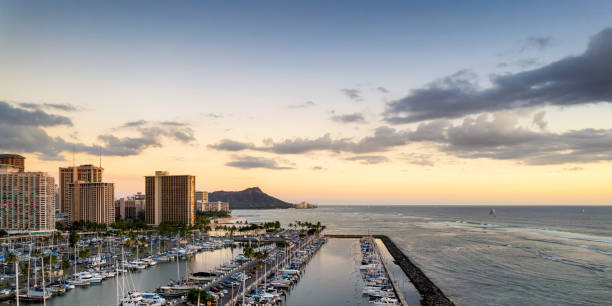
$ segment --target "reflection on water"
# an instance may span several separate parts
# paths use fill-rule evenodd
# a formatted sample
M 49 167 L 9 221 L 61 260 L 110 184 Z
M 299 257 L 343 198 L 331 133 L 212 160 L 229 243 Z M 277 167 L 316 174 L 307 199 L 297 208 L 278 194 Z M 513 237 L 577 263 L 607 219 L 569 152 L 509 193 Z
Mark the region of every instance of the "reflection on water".
M 301 279 L 288 295 L 286 299 L 285 305 L 291 306 L 330 305 L 370 305 L 367 298 L 362 296 L 363 282 L 359 270 L 361 255 L 358 239 L 329 239 L 322 249 L 316 254 L 308 264 Z
M 176 280 L 178 274 L 183 275 L 187 268 L 187 272 L 208 271 L 228 261 L 234 256 L 241 252 L 241 248 L 238 247 L 232 250 L 229 248 L 216 250 L 211 252 L 202 252 L 193 257 L 188 260 L 176 262 L 160 263 L 140 272 L 130 273 L 131 277 L 129 280 L 130 284 L 133 283 L 138 291 L 147 292 L 152 292 L 158 287 L 166 284 L 171 280 Z M 105 306 L 118 305 L 117 299 L 116 280 L 121 284 L 121 278 L 113 278 L 104 281 L 100 284 L 91 286 L 84 288 L 76 288 L 68 292 L 62 296 L 58 296 L 48 300 L 46 304 L 51 306 L 70 305 L 96 305 Z M 36 305 L 42 305 L 41 302 Z
M 327 226 L 326 233 L 386 234 L 440 287 L 447 296 L 460 305 L 612 305 L 611 293 L 612 275 L 612 207 L 534 207 L 496 206 L 496 217 L 489 216 L 489 206 L 325 206 L 310 210 L 234 210 L 233 215 L 252 221 L 278 220 L 285 225 L 296 220 L 316 222 L 320 221 Z

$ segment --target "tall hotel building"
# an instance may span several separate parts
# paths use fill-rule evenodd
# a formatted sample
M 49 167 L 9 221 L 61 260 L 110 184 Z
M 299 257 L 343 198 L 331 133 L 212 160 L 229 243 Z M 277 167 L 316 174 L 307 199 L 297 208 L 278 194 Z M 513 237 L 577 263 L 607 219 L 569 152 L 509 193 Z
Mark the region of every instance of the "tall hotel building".
M 81 165 L 77 167 L 69 167 L 59 168 L 60 190 L 60 211 L 67 215 L 68 222 L 81 221 L 89 221 L 99 223 L 111 223 L 115 221 L 114 197 L 114 183 L 102 183 L 103 168 L 90 165 Z
M 50 231 L 55 229 L 55 198 L 53 193 L 54 183 L 54 178 L 43 172 L 23 172 L 23 169 L 18 166 L 3 164 L 0 167 L 0 228 L 12 232 Z
M 158 225 L 163 222 L 174 223 L 180 223 L 190 225 L 194 225 L 195 203 L 195 176 L 187 175 L 169 175 L 169 173 L 164 171 L 156 171 L 154 176 L 145 176 L 145 195 L 146 209 L 145 213 L 147 224 L 152 225 Z
M 15 154 L 0 154 L 0 164 L 7 165 L 11 165 L 17 167 L 19 172 L 24 172 L 25 170 L 25 157 Z

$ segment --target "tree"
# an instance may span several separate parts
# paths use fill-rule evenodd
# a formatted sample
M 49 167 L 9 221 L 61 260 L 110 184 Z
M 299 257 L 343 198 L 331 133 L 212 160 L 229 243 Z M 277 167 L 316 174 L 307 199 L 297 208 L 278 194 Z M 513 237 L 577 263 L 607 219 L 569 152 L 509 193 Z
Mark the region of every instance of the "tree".
M 79 234 L 75 231 L 71 231 L 70 233 L 69 240 L 70 247 L 75 247 L 75 246 L 78 242 L 80 239 L 80 238 Z
M 8 236 L 8 232 L 6 230 L 2 229 L 0 229 L 0 237 L 3 237 Z
M 90 249 L 85 248 L 85 249 L 80 250 L 79 253 L 79 258 L 84 259 L 91 255 L 89 254 L 91 253 Z
M 58 221 L 56 222 L 55 223 L 55 228 L 60 231 L 64 231 L 65 229 L 63 222 Z
M 66 270 L 67 270 L 71 267 L 68 258 L 63 258 L 61 264 L 61 269 L 65 271 Z
M 188 294 L 187 297 L 188 301 L 193 304 L 197 304 L 199 298 L 200 303 L 211 301 L 211 302 L 215 300 L 215 298 L 204 290 L 195 289 L 191 289 Z

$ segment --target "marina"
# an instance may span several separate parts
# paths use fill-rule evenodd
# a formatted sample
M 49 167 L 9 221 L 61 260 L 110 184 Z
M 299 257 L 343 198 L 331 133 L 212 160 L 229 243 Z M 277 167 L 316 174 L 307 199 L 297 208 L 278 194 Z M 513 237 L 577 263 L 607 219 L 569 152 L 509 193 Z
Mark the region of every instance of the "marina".
M 107 245 L 97 238 L 85 239 L 75 245 L 74 254 L 80 255 L 69 270 L 74 273 L 62 277 L 44 281 L 41 277 L 50 273 L 30 273 L 37 279 L 25 281 L 29 288 L 20 288 L 19 300 L 24 304 L 67 305 L 123 305 L 127 306 L 176 305 L 185 305 L 209 302 L 220 305 L 309 305 L 315 298 L 317 304 L 340 304 L 344 301 L 351 305 L 409 305 L 404 298 L 405 287 L 400 287 L 387 267 L 389 256 L 380 240 L 369 236 L 347 239 L 327 238 L 315 232 L 309 233 L 298 230 L 284 230 L 278 235 L 242 235 L 239 243 L 226 237 L 163 238 L 153 235 L 140 237 L 147 247 L 135 248 L 136 253 L 126 252 L 127 248 L 111 243 L 124 238 L 106 239 Z M 4 304 L 15 305 L 14 290 L 3 290 Z M 333 285 L 338 294 L 317 295 L 313 293 L 325 289 Z M 41 251 L 29 251 L 33 267 Z M 84 251 L 91 242 L 98 245 L 98 252 Z M 417 293 L 412 295 L 414 306 L 419 300 Z M 166 248 L 157 250 L 163 244 Z

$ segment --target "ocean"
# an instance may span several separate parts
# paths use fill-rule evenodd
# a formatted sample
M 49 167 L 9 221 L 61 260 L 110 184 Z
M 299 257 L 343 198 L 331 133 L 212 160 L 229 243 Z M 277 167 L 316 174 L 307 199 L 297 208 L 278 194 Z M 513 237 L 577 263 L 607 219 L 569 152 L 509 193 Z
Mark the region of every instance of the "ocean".
M 580 206 L 373 206 L 323 206 L 316 209 L 302 210 L 234 210 L 232 214 L 252 222 L 278 220 L 286 225 L 297 220 L 314 222 L 319 221 L 326 225 L 326 233 L 338 233 L 387 234 L 457 305 L 612 305 L 612 207 Z M 491 209 L 495 209 L 495 215 L 490 214 Z

